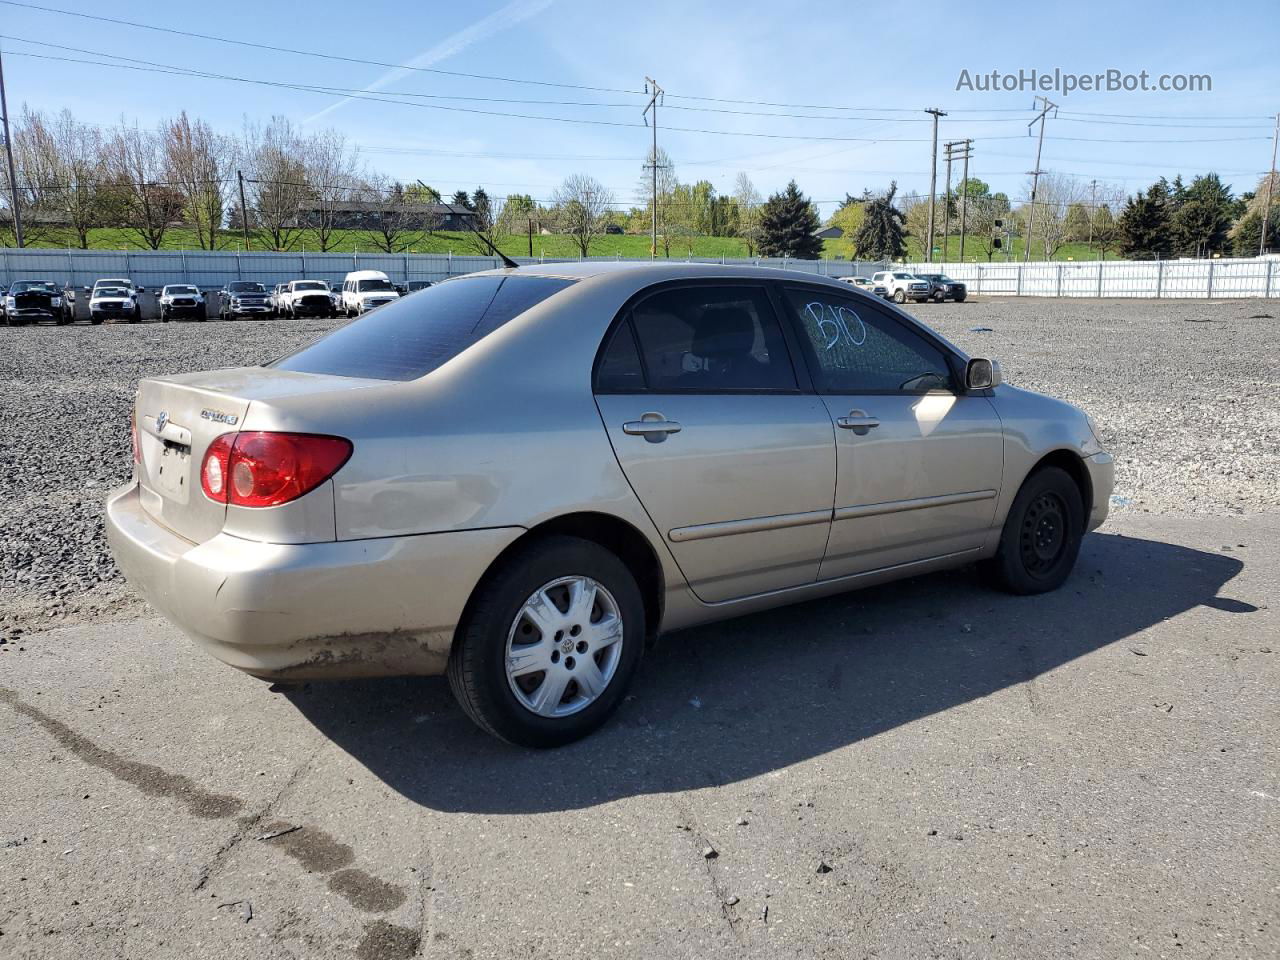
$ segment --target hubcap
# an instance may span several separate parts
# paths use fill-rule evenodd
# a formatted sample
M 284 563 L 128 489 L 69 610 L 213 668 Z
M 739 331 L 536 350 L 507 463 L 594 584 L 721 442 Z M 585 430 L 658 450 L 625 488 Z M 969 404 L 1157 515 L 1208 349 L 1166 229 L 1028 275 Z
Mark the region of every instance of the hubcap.
M 610 684 L 620 661 L 624 636 L 623 623 L 616 601 L 604 586 L 591 578 L 574 576 L 557 579 L 542 586 L 527 599 L 513 621 L 506 643 L 506 672 L 510 688 L 523 707 L 540 716 L 556 718 L 575 714 L 596 700 Z
M 1020 538 L 1020 551 L 1025 570 L 1034 575 L 1043 574 L 1052 569 L 1062 555 L 1067 543 L 1067 510 L 1061 498 L 1054 493 L 1046 492 L 1034 499 L 1024 515 Z

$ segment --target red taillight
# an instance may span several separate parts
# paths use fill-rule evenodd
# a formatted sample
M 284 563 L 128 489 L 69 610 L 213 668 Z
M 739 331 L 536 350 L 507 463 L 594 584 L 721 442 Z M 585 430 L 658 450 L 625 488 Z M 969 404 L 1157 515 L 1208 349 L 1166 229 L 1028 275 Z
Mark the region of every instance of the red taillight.
M 266 507 L 287 503 L 306 494 L 331 477 L 350 457 L 353 447 L 348 439 L 330 436 L 278 432 L 247 431 L 220 435 L 208 447 L 201 468 L 201 486 L 206 496 L 217 502 L 249 507 Z

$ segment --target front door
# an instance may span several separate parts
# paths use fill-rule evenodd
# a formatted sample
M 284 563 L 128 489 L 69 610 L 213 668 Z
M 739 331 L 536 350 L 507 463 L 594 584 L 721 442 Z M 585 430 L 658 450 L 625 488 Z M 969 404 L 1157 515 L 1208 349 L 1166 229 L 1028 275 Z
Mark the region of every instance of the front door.
M 838 472 L 832 530 L 820 576 L 827 579 L 978 549 L 992 526 L 1003 470 L 1003 438 L 999 418 L 986 396 L 965 393 L 957 383 L 958 367 L 948 361 L 948 351 L 915 325 L 874 303 L 816 287 L 787 287 L 784 298 L 797 319 L 816 384 L 835 424 Z
M 811 582 L 817 578 L 829 531 L 835 473 L 835 449 L 832 422 L 820 397 L 800 391 L 785 337 L 764 287 L 746 284 L 701 284 L 666 287 L 635 304 L 615 329 L 596 373 L 596 400 L 617 458 L 636 494 L 663 537 L 695 594 L 705 602 L 717 602 Z

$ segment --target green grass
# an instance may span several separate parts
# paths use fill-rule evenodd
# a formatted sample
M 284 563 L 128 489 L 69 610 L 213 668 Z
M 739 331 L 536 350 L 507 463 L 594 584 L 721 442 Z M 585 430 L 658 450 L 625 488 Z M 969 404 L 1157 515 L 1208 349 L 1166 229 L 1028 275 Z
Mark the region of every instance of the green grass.
M 697 237 L 687 241 L 672 241 L 669 254 L 673 259 L 696 258 L 741 258 L 749 256 L 745 242 L 737 238 Z M 478 238 L 467 232 L 438 232 L 431 235 L 414 237 L 403 252 L 467 255 L 479 254 Z M 628 258 L 647 258 L 650 253 L 649 236 L 608 234 L 592 240 L 590 255 Z M 147 250 L 135 232 L 121 228 L 96 228 L 90 231 L 89 248 L 96 250 Z M 532 240 L 532 257 L 578 257 L 579 249 L 569 236 L 535 234 Z M 343 230 L 332 235 L 330 253 L 380 253 L 371 236 L 365 231 Z M 196 251 L 201 249 L 193 230 L 178 226 L 167 231 L 160 249 Z M 40 236 L 29 239 L 28 246 L 55 249 L 80 246 L 72 231 L 42 231 Z M 1057 261 L 1097 259 L 1096 249 L 1080 243 L 1067 244 L 1052 258 Z M 530 256 L 528 235 L 514 235 L 500 238 L 497 245 L 507 256 Z M 287 253 L 319 252 L 320 247 L 314 231 L 305 231 Z M 842 240 L 824 240 L 824 256 L 828 259 L 848 259 L 849 244 Z M 239 234 L 229 231 L 220 232 L 217 249 L 234 252 L 245 249 Z M 951 236 L 936 260 L 944 262 L 959 261 L 959 236 Z M 966 261 L 987 262 L 985 251 L 970 237 L 965 244 Z M 921 261 L 921 243 L 909 237 L 907 261 Z M 250 236 L 250 252 L 275 252 L 259 238 Z M 1009 259 L 1021 261 L 1023 249 L 1021 238 L 1014 238 Z M 1043 260 L 1043 247 L 1033 246 L 1031 260 Z M 1005 249 L 993 255 L 992 262 L 1005 262 Z M 1111 250 L 1107 259 L 1120 259 L 1117 253 Z M 940 237 L 935 246 L 944 247 Z

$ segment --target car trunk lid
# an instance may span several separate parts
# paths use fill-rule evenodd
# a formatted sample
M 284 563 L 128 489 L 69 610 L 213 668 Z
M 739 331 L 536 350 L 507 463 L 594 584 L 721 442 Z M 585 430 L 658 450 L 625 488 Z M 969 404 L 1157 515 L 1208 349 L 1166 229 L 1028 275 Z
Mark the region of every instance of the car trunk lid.
M 241 430 L 251 405 L 270 405 L 272 400 L 373 385 L 367 381 L 254 367 L 142 380 L 139 385 L 135 411 L 140 459 L 138 470 L 142 507 L 158 522 L 189 541 L 200 543 L 216 535 L 225 525 L 227 506 L 207 498 L 200 487 L 200 472 L 207 449 L 217 436 Z

